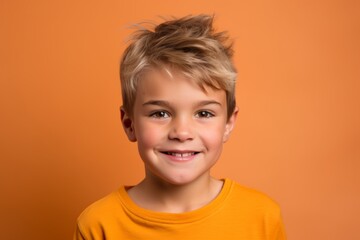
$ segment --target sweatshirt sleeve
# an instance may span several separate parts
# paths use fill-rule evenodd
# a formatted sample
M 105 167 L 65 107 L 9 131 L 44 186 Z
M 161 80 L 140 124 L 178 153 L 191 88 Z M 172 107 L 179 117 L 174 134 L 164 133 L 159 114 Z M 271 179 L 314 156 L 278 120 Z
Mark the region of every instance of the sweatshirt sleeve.
M 275 228 L 274 229 L 272 236 L 270 239 L 271 240 L 285 240 L 287 239 L 286 236 L 285 230 L 282 219 L 281 215 L 280 213 L 278 220 L 278 222 Z
M 83 235 L 80 229 L 80 227 L 78 223 L 77 225 L 73 236 L 73 240 L 86 240 L 86 239 Z

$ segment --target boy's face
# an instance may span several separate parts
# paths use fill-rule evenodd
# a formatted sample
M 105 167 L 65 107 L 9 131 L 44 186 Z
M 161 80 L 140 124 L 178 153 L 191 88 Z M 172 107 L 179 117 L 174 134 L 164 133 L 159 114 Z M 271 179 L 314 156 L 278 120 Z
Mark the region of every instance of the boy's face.
M 124 112 L 122 119 L 125 130 L 130 140 L 138 142 L 138 149 L 146 169 L 146 178 L 151 178 L 178 185 L 189 183 L 203 177 L 207 178 L 211 167 L 215 164 L 221 153 L 223 144 L 227 140 L 236 119 L 237 109 L 228 121 L 227 117 L 226 96 L 225 91 L 208 88 L 206 92 L 202 91 L 199 86 L 176 70 L 168 71 L 153 68 L 145 72 L 139 82 L 132 117 L 127 116 Z

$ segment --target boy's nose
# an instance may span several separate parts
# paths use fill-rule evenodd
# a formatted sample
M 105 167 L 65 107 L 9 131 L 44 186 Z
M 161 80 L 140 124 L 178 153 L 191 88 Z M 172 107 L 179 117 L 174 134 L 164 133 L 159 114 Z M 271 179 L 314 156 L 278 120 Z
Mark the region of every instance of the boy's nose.
M 190 120 L 183 118 L 177 118 L 179 119 L 174 119 L 169 132 L 169 139 L 173 140 L 177 140 L 181 142 L 188 141 L 186 140 L 191 140 L 194 138 L 192 128 L 191 120 Z

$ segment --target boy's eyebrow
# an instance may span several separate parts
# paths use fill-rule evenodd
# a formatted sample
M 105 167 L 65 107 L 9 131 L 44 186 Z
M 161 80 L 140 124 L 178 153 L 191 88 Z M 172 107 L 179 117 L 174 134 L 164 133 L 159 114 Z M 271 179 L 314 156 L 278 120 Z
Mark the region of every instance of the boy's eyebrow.
M 170 108 L 171 106 L 171 105 L 168 101 L 158 100 L 151 100 L 144 103 L 143 102 L 143 106 L 150 105 L 154 105 L 166 107 Z M 219 105 L 221 108 L 222 104 L 220 102 L 213 100 L 203 100 L 205 101 L 201 101 L 195 105 L 198 107 L 202 107 L 203 106 L 215 104 L 215 105 Z
M 198 107 L 202 107 L 203 106 L 215 104 L 215 105 L 219 105 L 221 108 L 222 104 L 220 102 L 213 100 L 204 100 L 206 101 L 202 101 L 197 104 Z
M 143 106 L 150 105 L 154 105 L 166 107 L 170 107 L 170 103 L 166 101 L 160 100 L 151 100 L 149 101 L 148 101 L 142 104 Z

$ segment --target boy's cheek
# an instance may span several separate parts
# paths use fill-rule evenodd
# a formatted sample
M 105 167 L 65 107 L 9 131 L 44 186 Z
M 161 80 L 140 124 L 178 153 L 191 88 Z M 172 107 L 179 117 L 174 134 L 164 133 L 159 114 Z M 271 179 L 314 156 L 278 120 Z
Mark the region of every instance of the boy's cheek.
M 159 139 L 161 139 L 161 135 L 164 135 L 163 131 L 160 130 L 156 128 L 150 126 L 148 127 L 142 127 L 137 129 L 137 138 L 138 142 L 141 142 L 143 146 L 150 146 L 154 145 L 159 142 Z

